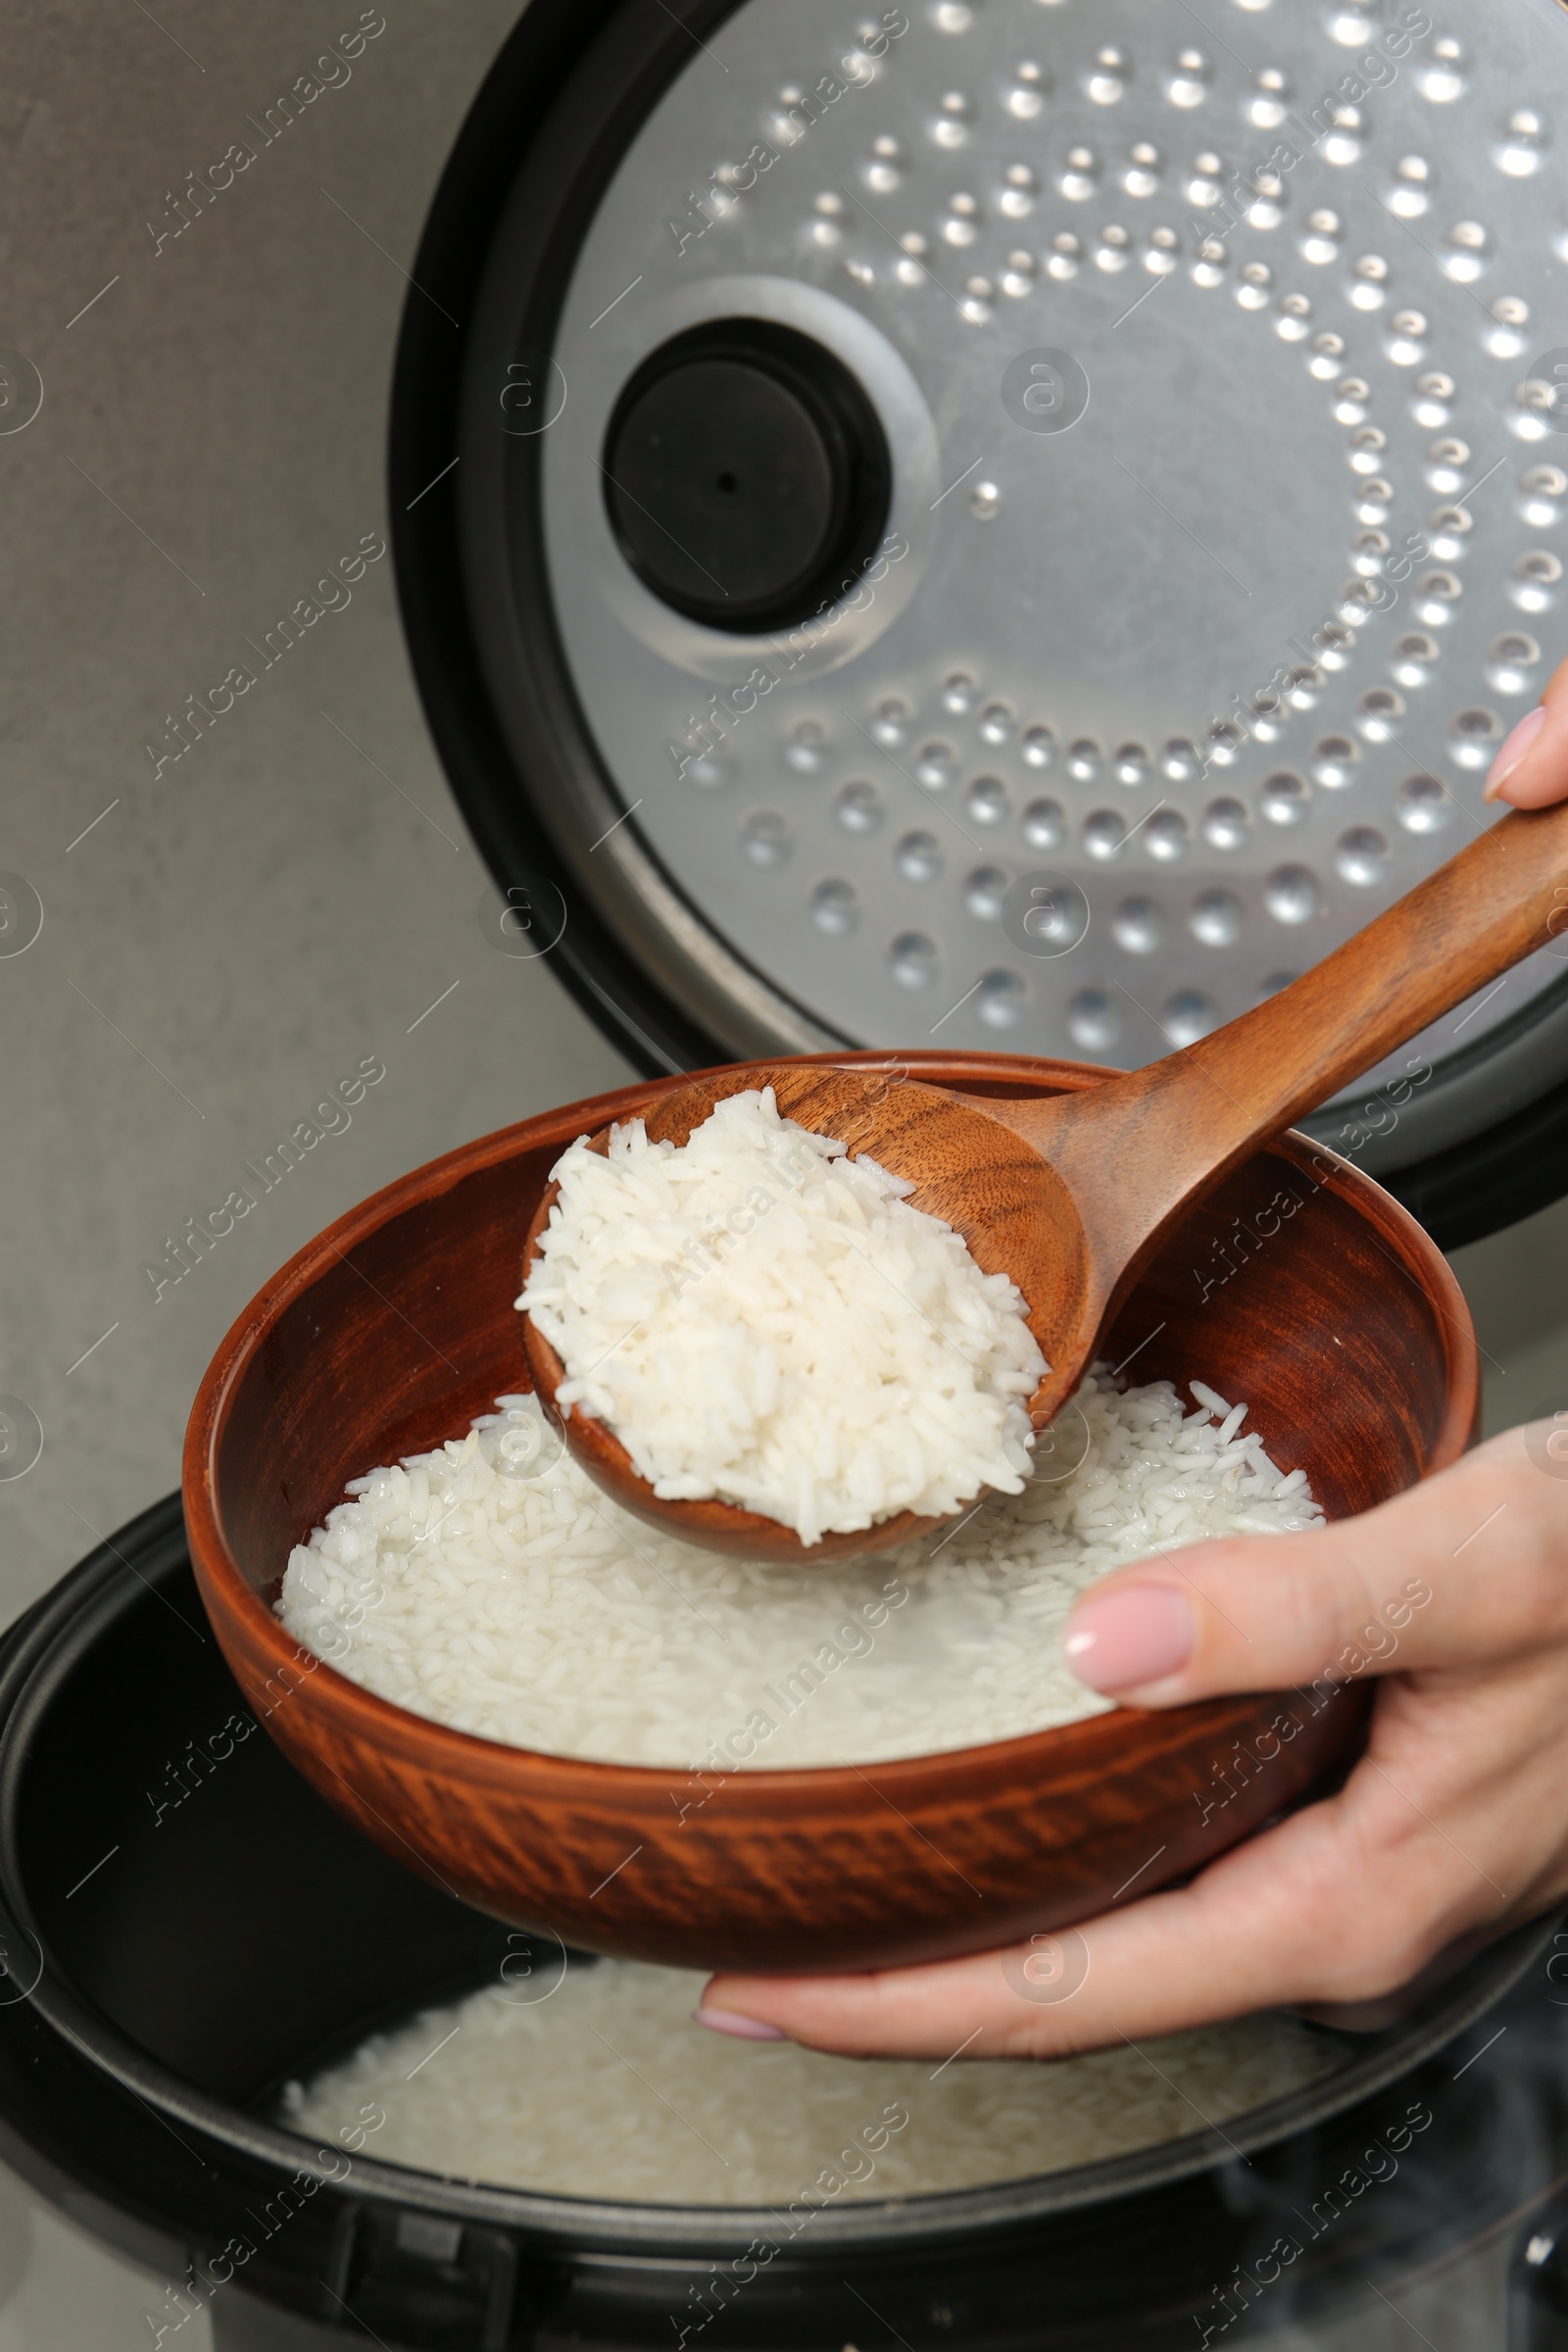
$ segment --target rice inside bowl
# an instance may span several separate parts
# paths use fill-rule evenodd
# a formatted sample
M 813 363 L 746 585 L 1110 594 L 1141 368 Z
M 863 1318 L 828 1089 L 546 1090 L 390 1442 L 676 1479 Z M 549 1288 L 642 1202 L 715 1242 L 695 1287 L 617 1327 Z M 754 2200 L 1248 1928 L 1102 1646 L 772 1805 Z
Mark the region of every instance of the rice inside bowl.
M 1121 1392 L 1102 1366 L 1039 1442 L 1021 1494 L 990 1498 L 955 1529 L 867 1560 L 785 1567 L 725 1557 L 670 1539 L 618 1509 L 573 1462 L 531 1396 L 505 1397 L 464 1437 L 360 1479 L 288 1561 L 276 1611 L 294 1639 L 383 1698 L 456 1729 L 527 1749 L 612 1763 L 715 1770 L 825 1766 L 943 1752 L 1053 1728 L 1109 1708 L 1072 1675 L 1060 1643 L 1074 1600 L 1101 1574 L 1146 1554 L 1231 1533 L 1284 1535 L 1322 1523 L 1303 1469 L 1283 1473 L 1244 1424 L 1247 1412 L 1195 1382 L 1196 1410 L 1188 1413 L 1168 1381 Z

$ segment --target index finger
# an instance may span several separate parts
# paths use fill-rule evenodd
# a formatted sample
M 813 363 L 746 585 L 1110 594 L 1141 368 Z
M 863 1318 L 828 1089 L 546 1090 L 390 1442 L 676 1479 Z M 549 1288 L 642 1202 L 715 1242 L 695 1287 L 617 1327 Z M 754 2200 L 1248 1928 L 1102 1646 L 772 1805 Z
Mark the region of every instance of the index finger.
M 1568 1481 L 1543 1476 L 1531 1457 L 1527 1433 L 1514 1430 L 1480 1448 L 1448 1471 L 1357 1518 L 1288 1538 L 1224 1539 L 1143 1559 L 1101 1580 L 1079 1600 L 1066 1636 L 1066 1654 L 1079 1676 L 1100 1691 L 1150 1706 L 1175 1705 L 1221 1692 L 1313 1688 L 1369 1674 L 1439 1668 L 1468 1670 L 1529 1656 L 1568 1640 Z
M 1502 800 L 1519 808 L 1543 808 L 1568 798 L 1568 664 L 1566 661 L 1555 672 L 1539 707 L 1519 722 L 1501 748 L 1488 777 L 1484 795 L 1488 801 Z

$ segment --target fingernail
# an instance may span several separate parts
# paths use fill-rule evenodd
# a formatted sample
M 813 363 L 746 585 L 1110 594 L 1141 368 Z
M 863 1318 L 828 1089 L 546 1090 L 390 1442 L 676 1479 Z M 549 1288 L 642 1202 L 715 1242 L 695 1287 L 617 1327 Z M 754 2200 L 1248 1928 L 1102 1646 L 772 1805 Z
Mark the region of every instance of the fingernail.
M 1190 1605 L 1181 1591 L 1165 1586 L 1128 1588 L 1086 1598 L 1075 1611 L 1063 1648 L 1077 1678 L 1106 1695 L 1159 1681 L 1181 1670 L 1193 1649 L 1196 1630 Z
M 1546 710 L 1543 704 L 1517 724 L 1504 743 L 1489 773 L 1483 798 L 1489 802 L 1498 799 L 1503 785 L 1527 756 L 1545 722 Z
M 694 2022 L 715 2032 L 737 2037 L 764 2041 L 786 2040 L 788 2036 L 779 2029 L 767 2023 L 737 2013 L 710 2007 L 701 2007 L 692 2013 Z

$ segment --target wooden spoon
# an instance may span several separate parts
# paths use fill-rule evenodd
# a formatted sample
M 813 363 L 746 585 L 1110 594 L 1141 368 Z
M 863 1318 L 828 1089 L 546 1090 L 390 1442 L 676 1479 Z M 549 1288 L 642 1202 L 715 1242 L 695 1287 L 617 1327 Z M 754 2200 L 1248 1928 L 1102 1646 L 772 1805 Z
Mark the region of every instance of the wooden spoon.
M 1287 989 L 1196 1044 L 1120 1079 L 1045 1101 L 984 1102 L 884 1074 L 794 1063 L 735 1065 L 707 1075 L 648 1111 L 649 1137 L 683 1143 L 726 1096 L 772 1085 L 781 1113 L 871 1156 L 916 1186 L 911 1202 L 956 1229 L 985 1272 L 1006 1271 L 1028 1300 L 1030 1325 L 1050 1367 L 1028 1408 L 1037 1431 L 1054 1419 L 1094 1359 L 1102 1330 L 1175 1219 L 1246 1155 L 1532 952 L 1557 943 L 1568 964 L 1568 807 L 1507 815 Z M 523 1341 L 536 1389 L 578 1461 L 618 1503 L 669 1533 L 712 1549 L 797 1565 L 884 1550 L 942 1524 L 907 1513 L 808 1546 L 783 1523 L 719 1500 L 661 1500 L 611 1429 L 574 1406 L 563 1421 L 554 1401 L 565 1367 L 526 1314 Z M 549 1186 L 528 1234 L 523 1264 L 525 1280 L 557 1196 Z

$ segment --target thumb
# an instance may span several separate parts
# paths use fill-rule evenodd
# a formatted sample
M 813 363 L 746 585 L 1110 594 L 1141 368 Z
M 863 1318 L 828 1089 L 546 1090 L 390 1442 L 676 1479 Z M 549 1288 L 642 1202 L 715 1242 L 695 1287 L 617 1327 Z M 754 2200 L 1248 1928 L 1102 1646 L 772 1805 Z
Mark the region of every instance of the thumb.
M 1169 1706 L 1215 1693 L 1303 1688 L 1373 1673 L 1431 1667 L 1477 1667 L 1568 1636 L 1568 1582 L 1562 1562 L 1568 1544 L 1568 1484 L 1538 1476 L 1517 1430 L 1474 1452 L 1458 1465 L 1360 1517 L 1293 1536 L 1217 1540 L 1142 1560 L 1102 1580 L 1080 1601 L 1069 1623 L 1064 1651 L 1078 1678 L 1102 1693 L 1144 1706 Z

